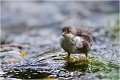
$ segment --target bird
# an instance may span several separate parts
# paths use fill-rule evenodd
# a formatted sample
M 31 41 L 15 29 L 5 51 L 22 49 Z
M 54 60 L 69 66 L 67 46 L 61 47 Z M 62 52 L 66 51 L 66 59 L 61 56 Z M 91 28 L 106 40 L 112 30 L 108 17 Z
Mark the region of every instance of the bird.
M 60 44 L 63 49 L 67 52 L 68 52 L 68 57 L 70 57 L 70 54 L 80 53 L 81 55 L 81 53 L 85 54 L 86 58 L 88 55 L 88 53 L 91 47 L 93 42 L 92 37 L 92 32 L 87 30 L 86 29 L 82 27 L 69 26 L 65 26 L 62 28 L 62 32 L 61 35 L 62 33 L 60 40 Z

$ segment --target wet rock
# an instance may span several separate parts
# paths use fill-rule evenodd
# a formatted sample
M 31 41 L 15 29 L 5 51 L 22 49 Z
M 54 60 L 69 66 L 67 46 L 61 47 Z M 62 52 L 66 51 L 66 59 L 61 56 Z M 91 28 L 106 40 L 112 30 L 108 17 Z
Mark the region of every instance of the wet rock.
M 2 66 L 8 66 L 13 65 L 11 66 L 16 65 L 21 65 L 25 64 L 26 60 L 24 58 L 26 57 L 22 56 L 21 55 L 21 50 L 19 48 L 13 47 L 4 47 L 2 48 L 1 49 L 1 53 L 0 57 Z
M 0 76 L 4 74 L 5 74 L 5 71 L 4 73 L 1 67 L 1 59 L 0 61 Z
M 17 35 L 9 36 L 8 41 L 12 41 L 12 43 L 20 43 L 21 45 L 21 43 L 25 44 L 23 43 L 28 44 L 34 46 L 40 46 L 44 45 L 42 46 L 46 45 L 50 45 L 48 44 L 52 45 L 50 44 L 55 45 L 56 43 L 59 44 L 59 36 L 53 32 L 49 30 L 41 29 L 39 30 L 35 30 L 28 32 L 24 33 L 20 35 Z M 34 31 L 34 33 L 32 32 Z M 52 40 L 49 40 L 50 39 Z
M 53 79 L 57 77 L 57 75 L 49 75 L 48 78 Z

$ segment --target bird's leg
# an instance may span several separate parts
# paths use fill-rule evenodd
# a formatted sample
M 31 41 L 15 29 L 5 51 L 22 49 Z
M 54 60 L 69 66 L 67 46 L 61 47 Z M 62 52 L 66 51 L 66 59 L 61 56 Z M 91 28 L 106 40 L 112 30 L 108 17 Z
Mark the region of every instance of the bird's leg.
M 85 53 L 87 59 L 88 56 L 88 52 Z
M 69 63 L 70 58 L 70 54 L 69 52 L 66 58 L 66 59 Z
M 70 53 L 68 51 L 68 55 L 67 58 L 70 58 Z

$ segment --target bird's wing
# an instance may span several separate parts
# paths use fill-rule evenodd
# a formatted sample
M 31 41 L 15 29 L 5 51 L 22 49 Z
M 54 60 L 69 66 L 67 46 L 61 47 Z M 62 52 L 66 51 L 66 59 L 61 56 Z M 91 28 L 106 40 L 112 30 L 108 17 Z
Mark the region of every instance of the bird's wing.
M 88 35 L 93 35 L 91 34 L 93 33 L 88 30 L 84 28 L 80 27 L 78 28 L 79 32 L 78 30 L 78 36 L 80 34 L 85 36 Z
M 91 45 L 92 43 L 92 36 L 91 38 L 92 33 L 81 27 L 79 27 L 78 35 L 77 36 L 83 37 L 83 38 L 89 42 L 90 42 Z

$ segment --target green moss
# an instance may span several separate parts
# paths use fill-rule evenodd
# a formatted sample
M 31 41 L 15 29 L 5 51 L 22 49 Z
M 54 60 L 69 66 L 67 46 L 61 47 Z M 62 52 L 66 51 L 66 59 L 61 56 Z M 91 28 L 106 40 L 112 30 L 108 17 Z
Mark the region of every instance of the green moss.
M 120 21 L 118 19 L 116 22 L 116 26 L 111 30 L 109 32 L 112 39 L 118 39 L 119 38 L 120 28 L 120 24 L 119 26 Z
M 83 73 L 88 72 L 92 72 L 93 74 L 102 72 L 103 73 L 107 75 L 106 78 L 108 78 L 112 80 L 113 79 L 118 79 L 119 75 L 117 74 L 119 74 L 118 69 L 119 71 L 119 66 L 109 61 L 110 62 L 106 61 L 104 61 L 101 57 L 103 56 L 101 56 L 96 53 L 97 54 L 92 54 L 88 56 L 90 56 L 89 59 L 84 58 L 86 57 L 83 58 L 79 57 L 79 59 L 75 59 L 74 61 L 73 57 L 70 61 L 67 61 L 65 66 L 63 67 L 66 69 L 70 71 L 73 70 L 71 71 L 77 70 Z M 111 73 L 114 74 L 111 78 Z M 102 78 L 104 78 L 103 76 Z

